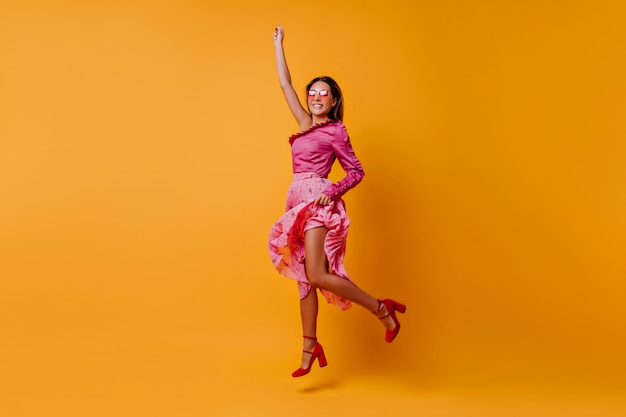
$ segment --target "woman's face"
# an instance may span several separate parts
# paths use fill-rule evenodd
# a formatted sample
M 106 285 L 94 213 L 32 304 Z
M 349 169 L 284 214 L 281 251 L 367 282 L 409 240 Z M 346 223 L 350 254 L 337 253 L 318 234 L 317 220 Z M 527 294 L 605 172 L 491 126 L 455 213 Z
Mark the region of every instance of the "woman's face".
M 316 81 L 311 87 L 307 93 L 308 108 L 311 114 L 318 117 L 324 117 L 328 115 L 332 109 L 332 107 L 336 105 L 337 99 L 333 97 L 330 86 L 326 83 L 322 81 Z

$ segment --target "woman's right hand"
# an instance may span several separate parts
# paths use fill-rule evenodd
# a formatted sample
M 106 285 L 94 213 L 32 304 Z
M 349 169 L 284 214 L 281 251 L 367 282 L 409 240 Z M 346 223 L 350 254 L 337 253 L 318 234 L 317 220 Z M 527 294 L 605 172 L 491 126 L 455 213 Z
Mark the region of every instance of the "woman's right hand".
M 277 25 L 277 26 L 274 30 L 273 38 L 276 44 L 282 44 L 282 42 L 284 38 L 284 29 L 281 25 Z

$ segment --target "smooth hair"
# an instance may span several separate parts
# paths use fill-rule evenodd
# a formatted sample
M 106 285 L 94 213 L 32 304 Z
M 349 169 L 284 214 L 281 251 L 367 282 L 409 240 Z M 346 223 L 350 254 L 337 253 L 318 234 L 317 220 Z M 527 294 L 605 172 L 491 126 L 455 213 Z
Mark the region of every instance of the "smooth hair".
M 337 100 L 336 104 L 332 108 L 328 115 L 330 119 L 337 121 L 343 121 L 343 96 L 340 88 L 336 81 L 332 78 L 328 76 L 321 76 L 315 78 L 308 83 L 306 87 L 306 92 L 308 92 L 313 84 L 319 81 L 324 82 L 329 85 L 333 99 Z

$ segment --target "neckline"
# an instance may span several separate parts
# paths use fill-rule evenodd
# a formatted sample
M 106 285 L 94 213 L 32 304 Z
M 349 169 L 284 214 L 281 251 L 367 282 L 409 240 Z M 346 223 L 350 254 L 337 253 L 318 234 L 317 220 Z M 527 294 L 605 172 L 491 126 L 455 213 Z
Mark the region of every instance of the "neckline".
M 308 128 L 301 131 L 290 136 L 289 139 L 290 144 L 294 144 L 293 143 L 295 139 L 321 127 L 325 126 L 338 121 L 329 118 L 329 119 L 326 120 L 322 122 L 314 124 Z

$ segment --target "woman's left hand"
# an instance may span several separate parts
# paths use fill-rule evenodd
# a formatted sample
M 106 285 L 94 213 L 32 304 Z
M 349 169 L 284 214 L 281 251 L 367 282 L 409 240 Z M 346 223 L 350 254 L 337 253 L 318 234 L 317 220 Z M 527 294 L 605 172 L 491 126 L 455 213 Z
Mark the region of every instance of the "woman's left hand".
M 320 194 L 314 201 L 313 205 L 316 206 L 324 206 L 328 205 L 331 201 L 331 198 L 324 194 Z

